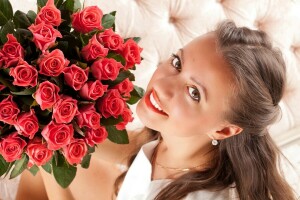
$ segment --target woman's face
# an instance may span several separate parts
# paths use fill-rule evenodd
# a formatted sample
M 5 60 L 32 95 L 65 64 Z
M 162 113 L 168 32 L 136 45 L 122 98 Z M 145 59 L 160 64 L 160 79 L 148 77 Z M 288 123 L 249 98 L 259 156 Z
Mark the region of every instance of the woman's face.
M 223 113 L 228 110 L 228 105 L 227 101 L 231 94 L 231 76 L 230 69 L 223 58 L 217 51 L 215 42 L 216 38 L 214 33 L 209 33 L 195 39 L 164 62 L 160 64 L 149 82 L 145 95 L 140 101 L 137 106 L 137 113 L 144 125 L 163 134 L 170 134 L 177 136 L 184 137 L 207 134 L 218 129 L 224 121 L 223 117 Z

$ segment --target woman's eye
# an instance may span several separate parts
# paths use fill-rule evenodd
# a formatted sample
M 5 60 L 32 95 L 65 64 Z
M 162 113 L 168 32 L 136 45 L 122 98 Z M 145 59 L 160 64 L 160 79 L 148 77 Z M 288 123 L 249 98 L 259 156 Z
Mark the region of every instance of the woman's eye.
M 180 59 L 177 55 L 173 54 L 172 57 L 171 64 L 177 71 L 181 71 L 181 63 Z
M 199 102 L 200 100 L 200 93 L 197 88 L 190 86 L 188 86 L 188 92 L 192 99 L 195 101 Z

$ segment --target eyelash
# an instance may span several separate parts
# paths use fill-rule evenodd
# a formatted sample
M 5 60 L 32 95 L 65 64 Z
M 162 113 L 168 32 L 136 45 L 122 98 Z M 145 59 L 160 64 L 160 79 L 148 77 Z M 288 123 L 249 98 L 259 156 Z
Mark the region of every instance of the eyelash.
M 188 92 L 190 97 L 191 97 L 193 101 L 200 102 L 201 96 L 199 90 L 198 91 L 197 87 L 189 85 L 187 87 L 187 92 Z M 170 62 L 171 66 L 175 68 L 178 72 L 181 72 L 182 71 L 181 66 L 181 61 L 179 56 L 175 54 L 172 54 L 171 56 L 171 60 Z M 193 89 L 197 91 L 198 97 L 196 98 L 193 97 L 190 92 L 190 89 Z M 174 60 L 176 59 L 179 60 L 175 63 L 177 64 L 174 64 Z M 178 64 L 179 64 L 179 67 L 174 65 Z

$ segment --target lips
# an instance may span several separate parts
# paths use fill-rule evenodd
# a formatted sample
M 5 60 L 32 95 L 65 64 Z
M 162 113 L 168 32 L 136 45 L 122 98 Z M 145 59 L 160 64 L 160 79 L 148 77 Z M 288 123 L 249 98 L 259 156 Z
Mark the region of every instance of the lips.
M 167 113 L 164 112 L 161 106 L 160 102 L 156 93 L 155 90 L 153 90 L 147 94 L 145 100 L 146 105 L 152 110 L 157 113 L 167 116 L 168 116 Z

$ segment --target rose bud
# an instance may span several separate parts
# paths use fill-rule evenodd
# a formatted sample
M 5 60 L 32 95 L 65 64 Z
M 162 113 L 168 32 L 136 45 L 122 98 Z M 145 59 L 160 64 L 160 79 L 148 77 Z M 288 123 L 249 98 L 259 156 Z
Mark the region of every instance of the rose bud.
M 132 113 L 130 109 L 126 108 L 125 107 L 123 114 L 121 115 L 123 119 L 123 121 L 117 124 L 116 127 L 119 130 L 123 130 L 125 129 L 127 124 L 129 123 L 127 122 L 132 122 L 134 118 L 132 117 Z
M 21 113 L 17 118 L 16 124 L 14 125 L 19 134 L 29 138 L 31 140 L 39 129 L 38 119 L 37 118 L 33 109 L 31 109 L 29 113 Z
M 54 104 L 53 109 L 53 113 L 52 117 L 55 119 L 56 123 L 70 123 L 73 119 L 76 114 L 78 114 L 77 100 L 74 99 L 68 96 L 63 96 Z
M 78 126 L 81 128 L 84 126 L 88 127 L 92 129 L 98 129 L 100 126 L 100 120 L 101 116 L 100 114 L 96 112 L 96 110 L 94 106 L 94 104 L 89 104 L 84 106 L 79 109 L 79 113 L 76 117 Z
M 132 68 L 135 64 L 140 64 L 141 62 L 141 58 L 140 54 L 142 50 L 133 39 L 129 39 L 124 43 L 122 52 L 121 53 L 125 59 L 126 60 L 126 64 L 124 68 L 127 70 Z
M 52 25 L 46 24 L 42 21 L 40 24 L 36 25 L 34 25 L 34 24 L 27 28 L 32 32 L 33 36 L 33 41 L 38 49 L 40 49 L 43 53 L 49 48 L 53 45 L 54 45 L 57 37 L 62 37 L 61 33 L 58 30 L 54 29 Z
M 17 132 L 16 132 L 9 134 L 7 137 L 3 138 L 0 142 L 0 153 L 7 162 L 12 162 L 21 158 L 23 151 L 24 147 L 26 146 L 26 142 L 21 138 L 18 136 Z
M 111 50 L 117 51 L 122 50 L 122 48 L 124 41 L 122 37 L 114 32 L 111 27 L 110 29 L 107 29 L 103 32 L 98 34 L 97 37 L 98 41 L 102 44 L 105 46 L 103 47 L 109 48 Z
M 40 106 L 42 110 L 48 109 L 53 107 L 54 104 L 59 100 L 59 96 L 58 92 L 60 91 L 60 88 L 56 85 L 48 81 L 44 81 L 46 82 L 43 82 L 39 85 L 37 90 L 34 94 L 34 97 L 36 101 Z
M 20 111 L 17 105 L 13 100 L 13 96 L 11 95 L 8 96 L 8 97 L 0 102 L 0 121 L 1 121 L 8 124 L 14 125 L 16 122 L 17 117 L 20 112 Z
M 14 77 L 13 85 L 21 86 L 25 87 L 27 86 L 31 86 L 33 87 L 37 85 L 38 73 L 35 67 L 32 66 L 22 59 L 20 59 L 16 67 L 11 68 L 10 71 L 9 75 Z
M 80 93 L 79 93 L 82 98 L 89 100 L 96 100 L 100 97 L 102 97 L 107 90 L 108 86 L 107 85 L 103 85 L 99 80 L 97 80 L 93 82 L 91 81 L 86 82 L 82 88 L 81 87 Z
M 92 129 L 87 129 L 85 133 L 85 137 L 84 139 L 87 144 L 91 147 L 92 147 L 96 144 L 100 144 L 101 143 L 108 137 L 108 133 L 104 127 L 99 127 L 99 128 L 94 130 Z
M 114 88 L 119 90 L 117 91 L 121 92 L 119 93 L 125 97 L 130 97 L 130 93 L 134 88 L 133 84 L 132 83 L 129 79 L 130 78 L 126 78 L 125 80 L 113 87 Z
M 28 162 L 29 167 L 32 167 L 35 163 L 37 166 L 41 166 L 44 165 L 51 160 L 53 153 L 53 151 L 48 149 L 47 147 L 47 143 L 43 143 L 41 139 L 39 138 L 33 138 L 35 139 L 31 140 L 27 146 L 26 151 L 25 151 L 29 158 L 29 164 Z
M 68 124 L 58 124 L 53 121 L 52 121 L 46 126 L 45 126 L 41 133 L 47 142 L 48 143 L 47 148 L 51 150 L 57 150 L 65 146 L 70 143 L 71 139 L 73 139 L 74 131 L 72 124 L 66 125 Z
M 110 89 L 104 97 L 97 101 L 97 108 L 105 118 L 112 116 L 115 118 L 116 118 L 124 112 L 124 107 L 125 109 L 126 104 L 124 100 L 118 91 L 119 90 L 114 89 Z
M 99 80 L 115 80 L 119 74 L 120 69 L 124 66 L 120 65 L 122 64 L 111 58 L 104 58 L 94 62 L 91 67 L 91 71 L 94 77 Z
M 0 67 L 2 67 L 4 62 L 4 68 L 8 68 L 18 63 L 19 59 L 20 58 L 24 59 L 24 50 L 20 43 L 17 40 L 13 35 L 14 34 L 7 34 L 6 38 L 7 36 L 8 41 L 4 44 L 0 53 Z
M 37 15 L 36 19 L 35 20 L 35 24 L 39 24 L 43 22 L 46 24 L 48 24 L 54 26 L 59 26 L 61 22 L 61 13 L 59 9 L 57 9 L 54 3 L 54 0 L 48 0 L 45 6 L 41 8 L 41 9 Z
M 87 33 L 95 29 L 101 30 L 102 29 L 101 22 L 103 15 L 102 11 L 96 6 L 91 6 L 84 8 L 82 11 L 75 13 L 72 15 L 72 27 L 77 31 L 83 33 Z
M 67 146 L 63 148 L 63 153 L 65 157 L 69 164 L 74 165 L 72 164 L 77 164 L 81 163 L 84 156 L 86 155 L 87 151 L 87 146 L 83 139 L 73 139 Z
M 69 60 L 66 59 L 62 51 L 58 49 L 56 49 L 51 52 L 52 53 L 45 53 L 39 58 L 38 62 L 40 70 L 39 73 L 44 75 L 53 77 L 54 76 L 59 76 L 63 71 L 69 64 Z
M 66 67 L 63 72 L 64 73 L 64 77 L 66 84 L 73 88 L 75 90 L 80 90 L 85 83 L 88 79 L 88 74 L 89 68 L 86 68 L 84 71 L 83 69 L 79 67 L 74 64 L 69 67 Z
M 103 57 L 107 56 L 108 52 L 108 49 L 103 47 L 98 41 L 96 37 L 96 35 L 94 35 L 89 41 L 89 43 L 82 49 L 81 53 L 83 57 L 86 61 L 91 61 L 97 59 L 99 57 Z

